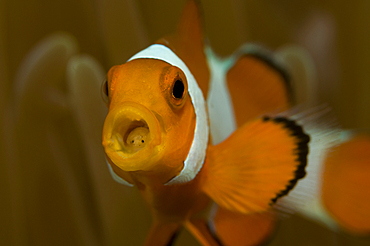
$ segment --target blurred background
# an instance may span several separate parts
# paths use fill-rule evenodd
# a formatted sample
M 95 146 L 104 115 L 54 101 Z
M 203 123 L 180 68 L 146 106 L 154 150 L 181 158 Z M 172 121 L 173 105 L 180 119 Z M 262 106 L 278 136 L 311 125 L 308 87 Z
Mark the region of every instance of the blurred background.
M 73 70 L 69 64 L 71 57 L 87 60 L 95 66 L 97 84 L 112 65 L 124 63 L 129 57 L 166 34 L 174 30 L 185 1 L 117 0 L 34 0 L 30 1 L 10 0 L 0 0 L 0 195 L 0 245 L 141 245 L 150 225 L 150 215 L 135 189 L 131 189 L 115 183 L 108 172 L 100 142 L 100 131 L 104 118 L 105 109 L 96 86 L 76 89 L 71 85 Z M 273 50 L 293 44 L 302 46 L 311 54 L 316 68 L 318 103 L 329 103 L 343 128 L 366 129 L 370 128 L 370 46 L 370 2 L 366 0 L 349 1 L 319 0 L 305 1 L 283 0 L 202 0 L 206 35 L 215 52 L 222 56 L 228 55 L 246 41 L 261 44 Z M 342 232 L 336 232 L 296 215 L 282 221 L 269 245 L 370 245 L 369 238 L 355 237 Z M 72 103 L 87 97 L 75 92 L 83 91 L 92 95 L 86 107 L 100 109 L 84 116 L 81 108 L 76 109 Z M 183 232 L 177 245 L 198 245 L 188 233 Z M 59 48 L 53 50 L 51 43 Z M 86 120 L 95 118 L 94 123 Z

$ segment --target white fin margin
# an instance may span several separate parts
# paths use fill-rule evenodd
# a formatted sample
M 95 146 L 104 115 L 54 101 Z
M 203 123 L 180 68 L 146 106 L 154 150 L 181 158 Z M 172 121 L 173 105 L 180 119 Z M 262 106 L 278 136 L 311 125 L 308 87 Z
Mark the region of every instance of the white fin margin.
M 204 100 L 203 94 L 191 72 L 182 60 L 169 48 L 163 45 L 158 44 L 154 44 L 134 55 L 128 61 L 135 59 L 146 58 L 161 60 L 179 68 L 184 72 L 188 82 L 188 91 L 194 107 L 196 118 L 196 122 L 193 141 L 187 157 L 184 163 L 184 167 L 178 176 L 174 177 L 173 179 L 166 183 L 166 185 L 182 183 L 193 180 L 203 165 L 205 158 L 209 134 L 208 122 L 205 99 Z
M 117 175 L 114 171 L 111 166 L 106 159 L 106 162 L 108 166 L 108 168 L 113 179 L 117 182 L 124 185 L 128 186 L 133 187 L 134 185 L 128 182 Z
M 317 212 L 321 216 L 323 210 L 317 205 L 321 203 L 321 197 L 322 175 L 325 158 L 330 148 L 337 145 L 341 142 L 341 132 L 336 122 L 329 113 L 330 113 L 331 109 L 325 105 L 317 107 L 292 116 L 289 118 L 296 121 L 298 124 L 303 126 L 304 132 L 310 135 L 309 149 L 309 153 L 307 157 L 306 176 L 297 182 L 296 186 L 290 191 L 288 195 L 281 198 L 274 207 L 282 211 L 292 212 L 297 211 L 310 217 Z M 332 224 L 331 221 L 325 224 Z

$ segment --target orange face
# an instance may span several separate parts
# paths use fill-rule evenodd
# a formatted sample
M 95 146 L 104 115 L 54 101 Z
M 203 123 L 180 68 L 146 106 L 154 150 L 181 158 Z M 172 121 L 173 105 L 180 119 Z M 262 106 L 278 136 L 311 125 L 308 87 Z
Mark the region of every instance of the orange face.
M 109 112 L 106 118 L 103 129 L 103 144 L 107 158 L 116 174 L 127 181 L 133 183 L 132 173 L 141 173 L 156 176 L 161 182 L 165 183 L 180 173 L 182 169 L 193 139 L 195 124 L 195 112 L 188 91 L 187 80 L 184 73 L 178 68 L 160 60 L 154 59 L 136 59 L 121 65 L 112 67 L 108 73 L 108 78 L 103 87 L 103 91 L 106 95 Z

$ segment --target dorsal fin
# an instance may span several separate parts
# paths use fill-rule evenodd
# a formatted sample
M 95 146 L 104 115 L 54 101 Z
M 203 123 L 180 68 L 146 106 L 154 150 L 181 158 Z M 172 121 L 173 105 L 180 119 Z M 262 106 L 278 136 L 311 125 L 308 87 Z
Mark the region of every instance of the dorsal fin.
M 252 45 L 250 50 L 244 52 L 230 69 L 227 74 L 227 84 L 232 101 L 237 125 L 239 127 L 250 120 L 260 116 L 269 112 L 278 112 L 286 110 L 289 107 L 291 94 L 289 82 L 289 77 L 285 71 L 281 68 L 267 51 L 260 48 L 251 49 L 254 47 Z
M 209 77 L 209 72 L 204 51 L 204 42 L 200 6 L 200 2 L 193 0 L 186 1 L 186 3 L 179 21 L 176 32 L 172 34 L 159 39 L 156 43 L 162 44 L 168 47 L 178 55 L 188 67 L 196 79 L 198 84 L 202 91 L 204 96 L 207 96 Z

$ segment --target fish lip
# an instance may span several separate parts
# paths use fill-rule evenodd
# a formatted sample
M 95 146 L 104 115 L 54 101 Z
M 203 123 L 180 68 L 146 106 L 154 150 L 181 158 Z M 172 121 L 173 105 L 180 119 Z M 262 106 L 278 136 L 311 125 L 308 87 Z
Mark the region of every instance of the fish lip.
M 156 114 L 141 104 L 133 102 L 124 102 L 110 110 L 104 123 L 103 130 L 102 143 L 106 154 L 115 165 L 125 171 L 149 170 L 153 166 L 160 156 L 160 150 L 162 145 L 162 141 L 160 121 L 157 117 L 158 114 Z M 127 140 L 129 135 L 133 130 L 141 128 L 148 131 L 146 142 L 143 147 L 137 148 L 132 148 L 127 142 Z

